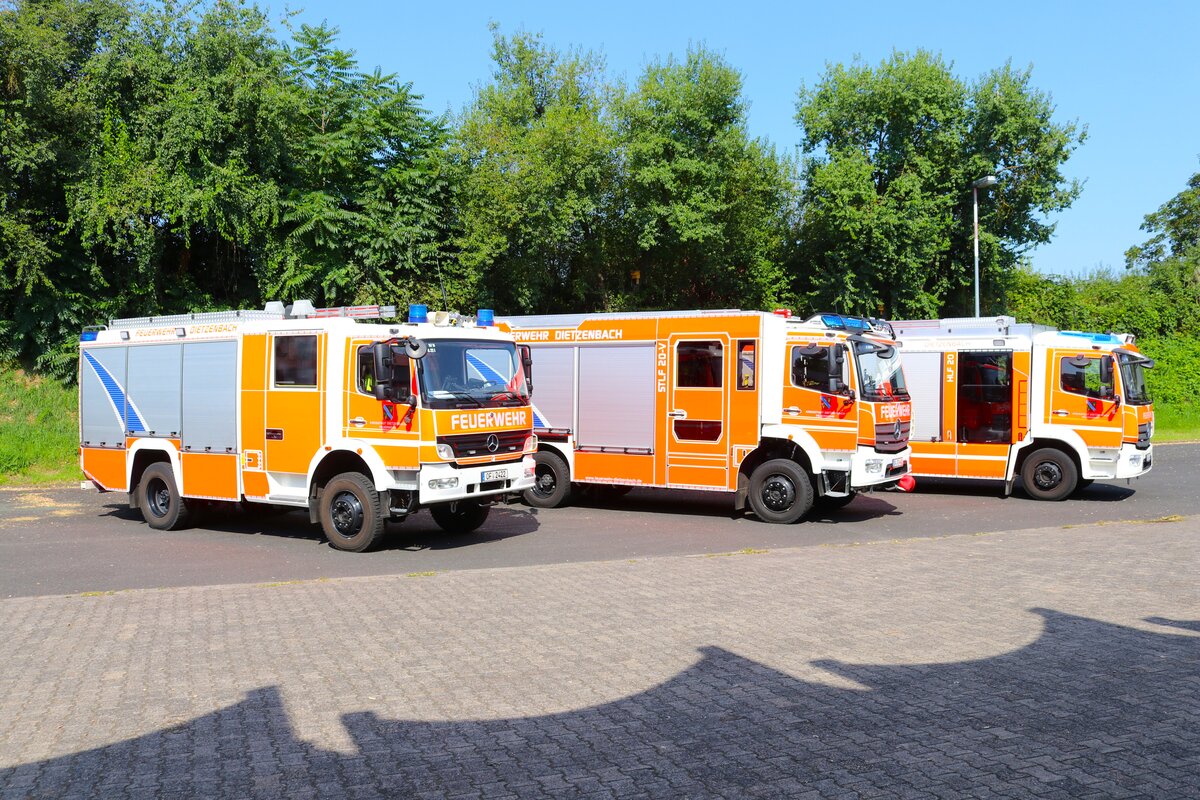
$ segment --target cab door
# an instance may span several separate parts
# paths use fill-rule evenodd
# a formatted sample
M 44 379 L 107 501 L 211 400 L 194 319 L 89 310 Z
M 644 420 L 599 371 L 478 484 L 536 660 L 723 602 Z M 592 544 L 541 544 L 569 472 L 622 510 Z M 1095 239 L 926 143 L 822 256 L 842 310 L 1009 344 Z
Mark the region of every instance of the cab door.
M 668 342 L 670 379 L 667 402 L 667 484 L 724 488 L 728 485 L 729 437 L 729 394 L 736 354 L 731 351 L 729 335 L 724 334 L 689 333 L 669 335 Z
M 1122 423 L 1112 370 L 1105 369 L 1102 360 L 1106 355 L 1096 352 L 1075 352 L 1058 349 L 1050 352 L 1052 381 L 1046 422 L 1052 425 L 1067 426 L 1079 433 L 1087 447 L 1119 448 L 1122 438 Z
M 268 472 L 306 476 L 309 464 L 323 442 L 323 397 L 325 334 L 309 333 L 276 332 L 269 335 L 269 363 L 265 408 L 265 467 Z

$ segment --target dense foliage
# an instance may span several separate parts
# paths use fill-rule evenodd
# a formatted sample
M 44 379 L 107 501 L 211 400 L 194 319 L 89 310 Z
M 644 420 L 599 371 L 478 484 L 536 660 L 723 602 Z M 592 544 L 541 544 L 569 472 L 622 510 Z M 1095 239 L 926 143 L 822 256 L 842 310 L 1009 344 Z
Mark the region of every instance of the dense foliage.
M 958 315 L 970 311 L 972 179 L 994 173 L 1001 181 L 981 204 L 984 309 L 1066 327 L 1133 330 L 1183 365 L 1195 354 L 1173 336 L 1197 336 L 1200 178 L 1146 219 L 1147 242 L 1128 251 L 1128 271 L 1066 281 L 1040 276 L 1021 266 L 1023 251 L 1051 238 L 1053 214 L 1068 207 L 1081 189 L 1061 169 L 1085 135 L 1074 123 L 1056 123 L 1050 96 L 1032 85 L 1030 72 L 1005 66 L 965 83 L 937 55 L 895 53 L 877 66 L 832 64 L 816 84 L 799 90 L 796 115 L 803 157 L 794 161 L 749 134 L 741 74 L 718 53 L 701 46 L 650 62 L 628 85 L 609 76 L 600 54 L 550 47 L 537 34 L 493 32 L 493 71 L 460 114 L 441 118 L 425 112 L 413 87 L 396 76 L 363 71 L 327 25 L 272 28 L 258 7 L 244 3 L 113 0 L 0 0 L 0 360 L 69 376 L 78 329 L 110 317 L 260 305 L 264 300 L 310 298 L 318 304 L 421 301 L 468 310 L 482 303 L 505 313 L 779 305 L 903 316 Z

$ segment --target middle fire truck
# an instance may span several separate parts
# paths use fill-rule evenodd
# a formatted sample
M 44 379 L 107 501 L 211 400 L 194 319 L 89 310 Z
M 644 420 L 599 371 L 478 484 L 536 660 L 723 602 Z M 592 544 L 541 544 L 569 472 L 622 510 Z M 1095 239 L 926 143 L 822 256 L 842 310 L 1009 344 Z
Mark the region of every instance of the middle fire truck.
M 907 476 L 910 468 L 909 434 L 911 406 L 892 332 L 886 322 L 824 313 L 803 321 L 782 313 L 732 310 L 512 317 L 497 320 L 519 343 L 531 347 L 538 388 L 534 401 L 534 426 L 539 438 L 535 487 L 525 492 L 526 501 L 540 508 L 564 504 L 574 483 L 709 490 L 733 493 L 737 510 L 748 505 L 761 520 L 785 524 L 802 519 L 815 506 L 842 506 L 861 491 L 893 487 Z

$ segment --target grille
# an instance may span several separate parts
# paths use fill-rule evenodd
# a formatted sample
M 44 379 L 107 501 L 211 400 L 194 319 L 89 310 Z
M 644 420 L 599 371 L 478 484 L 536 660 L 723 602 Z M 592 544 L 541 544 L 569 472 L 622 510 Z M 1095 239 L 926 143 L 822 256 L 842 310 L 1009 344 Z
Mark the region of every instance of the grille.
M 450 446 L 456 458 L 467 458 L 504 455 L 522 451 L 525 440 L 529 433 L 528 431 L 518 430 L 493 433 L 479 433 L 443 436 L 437 437 L 437 444 L 446 444 Z M 493 451 L 488 448 L 488 440 L 491 435 L 497 438 L 497 448 Z
M 882 453 L 899 452 L 907 446 L 910 434 L 910 422 L 902 420 L 899 424 L 899 436 L 897 436 L 897 422 L 878 423 L 875 427 L 875 450 Z
M 1138 425 L 1138 438 L 1136 446 L 1137 449 L 1142 450 L 1149 448 L 1150 444 L 1150 423 L 1143 423 Z

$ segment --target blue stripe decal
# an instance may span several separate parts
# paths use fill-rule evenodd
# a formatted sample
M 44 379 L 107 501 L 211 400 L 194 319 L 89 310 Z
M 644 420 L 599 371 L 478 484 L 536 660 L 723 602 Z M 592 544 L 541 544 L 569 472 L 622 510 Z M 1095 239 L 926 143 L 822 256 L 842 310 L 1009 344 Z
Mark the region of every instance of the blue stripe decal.
M 118 420 L 120 423 L 123 410 L 125 416 L 123 430 L 133 432 L 143 432 L 147 430 L 132 402 L 127 402 L 126 393 L 119 383 L 105 367 L 89 352 L 84 349 L 83 354 L 107 393 Z
M 485 380 L 499 382 L 507 384 L 509 378 L 505 377 L 492 367 L 477 357 L 466 353 L 467 364 L 473 369 Z M 530 405 L 533 415 L 535 428 L 548 429 L 550 426 L 536 406 L 531 401 Z

